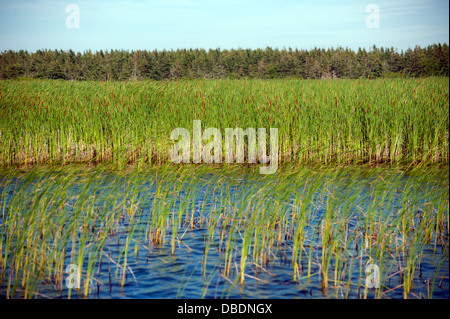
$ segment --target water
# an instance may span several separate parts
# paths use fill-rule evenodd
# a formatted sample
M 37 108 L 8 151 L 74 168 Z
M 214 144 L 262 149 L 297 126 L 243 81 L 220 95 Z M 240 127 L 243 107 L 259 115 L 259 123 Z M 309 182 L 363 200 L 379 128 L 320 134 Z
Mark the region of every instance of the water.
M 81 274 L 81 290 L 68 289 L 65 281 L 59 284 L 47 279 L 38 282 L 36 298 L 69 298 L 85 298 L 84 291 L 89 255 L 95 256 L 88 298 L 277 298 L 285 299 L 306 298 L 404 298 L 405 268 L 412 259 L 414 274 L 408 298 L 449 298 L 448 251 L 448 228 L 443 229 L 439 241 L 435 234 L 425 241 L 419 231 L 422 215 L 410 211 L 425 212 L 430 220 L 439 216 L 439 210 L 445 209 L 444 221 L 448 219 L 448 184 L 439 177 L 432 178 L 389 171 L 355 174 L 350 171 L 337 177 L 331 173 L 314 175 L 310 172 L 279 178 L 240 174 L 224 174 L 217 172 L 189 176 L 175 174 L 117 175 L 112 172 L 95 174 L 81 172 L 73 175 L 48 172 L 27 178 L 19 175 L 5 178 L 0 185 L 2 204 L 2 247 L 6 247 L 9 208 L 14 205 L 14 214 L 26 216 L 29 209 L 37 209 L 30 198 L 40 194 L 39 200 L 50 198 L 43 209 L 56 212 L 52 216 L 56 225 L 61 218 L 92 210 L 92 230 L 83 244 L 83 230 L 79 229 L 76 241 L 67 240 L 64 255 L 64 269 L 73 261 L 72 254 L 85 253 Z M 135 212 L 132 219 L 125 215 L 117 220 L 117 229 L 106 237 L 100 249 L 96 249 L 103 218 L 131 209 Z M 381 268 L 381 289 L 365 289 L 365 266 L 374 262 Z M 376 239 L 370 244 L 363 238 L 369 211 L 378 216 L 370 222 L 386 233 L 386 241 Z M 298 214 L 306 214 L 301 252 L 294 251 Z M 332 250 L 322 241 L 327 212 L 329 216 L 336 249 Z M 246 260 L 243 283 L 239 281 L 244 238 L 250 232 L 250 250 Z M 409 212 L 410 235 L 403 233 L 395 222 L 402 210 Z M 163 242 L 151 242 L 152 228 L 161 220 L 165 222 Z M 322 256 L 325 252 L 331 257 L 328 263 L 328 287 L 323 288 Z M 5 298 L 10 270 L 7 263 L 4 278 L 0 283 L 0 296 Z M 300 260 L 298 273 L 294 281 L 292 257 L 296 254 Z M 262 259 L 254 258 L 255 245 L 265 246 Z M 300 200 L 305 203 L 304 209 L 297 210 Z M 263 243 L 259 240 L 264 232 L 268 234 Z M 127 251 L 126 272 L 122 267 Z M 407 243 L 406 250 L 400 250 L 402 243 Z M 178 217 L 180 226 L 172 227 Z M 259 226 L 260 235 L 253 232 Z M 175 241 L 173 254 L 171 245 Z M 65 279 L 71 275 L 64 273 Z

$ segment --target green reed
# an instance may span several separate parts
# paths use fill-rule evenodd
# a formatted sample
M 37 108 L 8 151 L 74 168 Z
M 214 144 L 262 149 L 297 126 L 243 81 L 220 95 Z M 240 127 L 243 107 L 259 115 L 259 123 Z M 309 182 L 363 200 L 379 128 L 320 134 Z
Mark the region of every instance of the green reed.
M 71 82 L 44 80 L 22 81 L 0 81 L 0 165 L 35 163 L 104 162 L 121 166 L 132 163 L 137 166 L 169 162 L 170 132 L 178 126 L 192 131 L 193 120 L 201 120 L 202 128 L 215 127 L 223 133 L 225 128 L 279 128 L 279 157 L 281 162 L 346 163 L 375 162 L 410 163 L 449 161 L 449 121 L 449 78 L 426 78 L 420 79 L 339 80 L 236 80 L 161 82 Z
M 44 289 L 65 290 L 66 266 L 74 263 L 81 271 L 82 286 L 75 292 L 84 296 L 91 296 L 106 270 L 121 287 L 135 277 L 128 261 L 138 258 L 138 252 L 151 253 L 153 247 L 165 248 L 173 255 L 192 253 L 188 239 L 197 230 L 204 230 L 201 272 L 208 284 L 218 276 L 243 289 L 253 281 L 268 282 L 271 277 L 271 267 L 283 262 L 292 269 L 292 281 L 302 285 L 318 282 L 324 292 L 335 289 L 336 296 L 350 296 L 383 298 L 400 291 L 405 298 L 413 296 L 425 249 L 440 250 L 441 256 L 436 267 L 448 258 L 448 170 L 437 167 L 424 167 L 411 170 L 371 166 L 321 167 L 292 165 L 282 165 L 276 176 L 258 175 L 256 167 L 177 166 L 171 165 L 147 170 L 132 169 L 117 171 L 115 167 L 97 167 L 66 166 L 59 168 L 35 168 L 21 172 L 11 169 L 2 172 L 0 182 L 1 225 L 0 294 L 8 298 L 39 297 Z M 380 267 L 381 287 L 373 290 L 364 285 L 365 268 L 369 263 Z M 106 261 L 110 265 L 108 271 L 102 266 Z M 112 275 L 111 265 L 115 265 L 115 275 Z M 208 274 L 212 262 L 215 270 Z M 432 291 L 425 297 L 432 298 Z

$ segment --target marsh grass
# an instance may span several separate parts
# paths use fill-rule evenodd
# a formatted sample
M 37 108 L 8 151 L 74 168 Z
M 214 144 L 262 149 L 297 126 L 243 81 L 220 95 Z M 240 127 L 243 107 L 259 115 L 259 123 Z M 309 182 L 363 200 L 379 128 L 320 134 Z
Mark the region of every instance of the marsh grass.
M 401 289 L 403 297 L 414 296 L 425 249 L 431 247 L 440 259 L 426 297 L 432 297 L 439 270 L 448 258 L 448 172 L 435 164 L 448 164 L 448 78 L 360 80 L 355 81 L 241 80 L 162 82 L 122 82 L 0 81 L 0 192 L 1 226 L 0 295 L 9 298 L 43 297 L 41 290 L 65 291 L 66 265 L 73 264 L 82 270 L 79 277 L 82 287 L 76 290 L 76 296 L 89 296 L 108 285 L 101 277 L 108 262 L 108 282 L 111 289 L 113 279 L 123 288 L 130 274 L 137 281 L 128 261 L 157 247 L 168 248 L 172 256 L 191 252 L 189 234 L 198 229 L 206 229 L 200 273 L 209 284 L 215 275 L 230 283 L 230 289 L 221 295 L 227 296 L 234 287 L 269 282 L 273 275 L 269 269 L 281 261 L 292 265 L 292 281 L 300 285 L 318 281 L 323 292 L 335 288 L 336 296 L 387 297 Z M 173 166 L 169 164 L 170 132 L 178 126 L 191 130 L 193 120 L 201 120 L 202 128 L 215 127 L 222 131 L 228 127 L 279 128 L 280 172 L 275 176 L 260 177 L 251 165 Z M 364 287 L 365 267 L 369 262 L 380 266 L 383 285 L 373 293 Z M 73 163 L 108 164 L 87 168 Z M 388 163 L 393 166 L 387 170 L 373 163 Z M 45 164 L 42 168 L 28 168 L 28 164 Z M 51 168 L 47 164 L 62 164 L 61 168 Z M 217 272 L 207 272 L 212 262 Z M 398 278 L 396 286 L 390 284 Z
M 381 167 L 344 167 L 336 168 L 284 165 L 277 176 L 262 176 L 254 169 L 236 166 L 218 167 L 168 165 L 150 170 L 116 171 L 114 167 L 87 167 L 73 165 L 60 168 L 34 168 L 20 173 L 15 170 L 4 170 L 0 182 L 1 232 L 0 281 L 0 294 L 7 298 L 25 298 L 42 297 L 42 289 L 61 293 L 65 290 L 66 268 L 71 263 L 80 268 L 81 287 L 68 295 L 89 297 L 110 285 L 126 286 L 128 281 L 138 281 L 128 260 L 151 254 L 153 247 L 165 248 L 173 256 L 196 253 L 189 246 L 194 231 L 201 230 L 203 243 L 200 274 L 205 280 L 203 297 L 216 278 L 230 283 L 223 293 L 226 297 L 236 286 L 243 291 L 251 283 L 267 284 L 277 276 L 270 270 L 278 264 L 290 265 L 292 272 L 291 282 L 301 286 L 317 283 L 325 293 L 334 290 L 336 297 L 387 298 L 400 292 L 403 297 L 431 297 L 443 262 L 448 261 L 448 169 L 425 167 L 409 170 Z M 420 276 L 425 249 L 432 249 L 437 257 L 433 283 L 426 294 L 415 289 Z M 365 268 L 370 263 L 380 267 L 381 287 L 376 290 L 365 287 Z M 186 278 L 184 286 L 193 278 Z
M 218 128 L 223 134 L 225 128 L 279 128 L 279 162 L 342 164 L 349 163 L 380 163 L 384 162 L 410 164 L 449 161 L 449 85 L 448 78 L 426 78 L 419 79 L 342 80 L 334 81 L 310 80 L 236 80 L 161 82 L 72 82 L 41 80 L 25 81 L 0 81 L 0 165 L 43 163 L 112 163 L 120 167 L 129 164 L 137 166 L 156 165 L 169 161 L 170 132 L 177 127 L 186 128 L 192 136 L 193 120 L 201 120 L 203 130 L 208 127 Z

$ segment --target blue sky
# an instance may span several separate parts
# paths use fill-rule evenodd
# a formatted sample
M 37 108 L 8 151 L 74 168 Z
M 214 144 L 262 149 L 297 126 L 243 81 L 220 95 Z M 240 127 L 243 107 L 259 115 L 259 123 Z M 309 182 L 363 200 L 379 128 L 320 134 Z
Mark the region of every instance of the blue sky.
M 88 1 L 76 0 L 63 1 L 49 0 L 20 0 L 8 1 L 0 0 L 0 51 L 8 50 L 71 49 L 75 51 L 120 49 L 133 50 L 143 49 L 152 50 L 187 48 L 219 48 L 223 49 L 240 48 L 295 48 L 308 50 L 315 47 L 328 48 L 340 46 L 355 49 L 361 47 L 369 49 L 374 45 L 394 48 L 400 50 L 437 43 L 449 43 L 449 2 L 440 0 L 345 0 L 337 1 L 303 0 L 229 0 L 136 0 L 130 1 L 114 0 L 106 1 L 92 0 Z M 79 28 L 67 28 L 66 21 L 71 13 L 65 12 L 68 4 L 75 4 L 79 9 Z M 379 28 L 367 28 L 366 20 L 374 11 L 366 12 L 368 4 L 375 4 L 379 9 Z

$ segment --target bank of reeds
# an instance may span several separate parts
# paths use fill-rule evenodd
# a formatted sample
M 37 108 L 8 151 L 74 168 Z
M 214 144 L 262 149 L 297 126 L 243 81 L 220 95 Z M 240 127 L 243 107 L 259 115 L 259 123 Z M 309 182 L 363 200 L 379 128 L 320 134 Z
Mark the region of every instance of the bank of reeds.
M 177 127 L 187 128 L 192 135 L 193 120 L 201 120 L 203 130 L 209 127 L 219 128 L 224 139 L 224 128 L 278 128 L 280 162 L 336 163 L 389 162 L 394 163 L 449 162 L 449 78 L 426 78 L 422 79 L 337 80 L 236 80 L 160 82 L 72 82 L 43 80 L 23 81 L 0 81 L 0 165 L 43 163 L 94 162 L 141 165 L 169 162 L 170 132 Z

